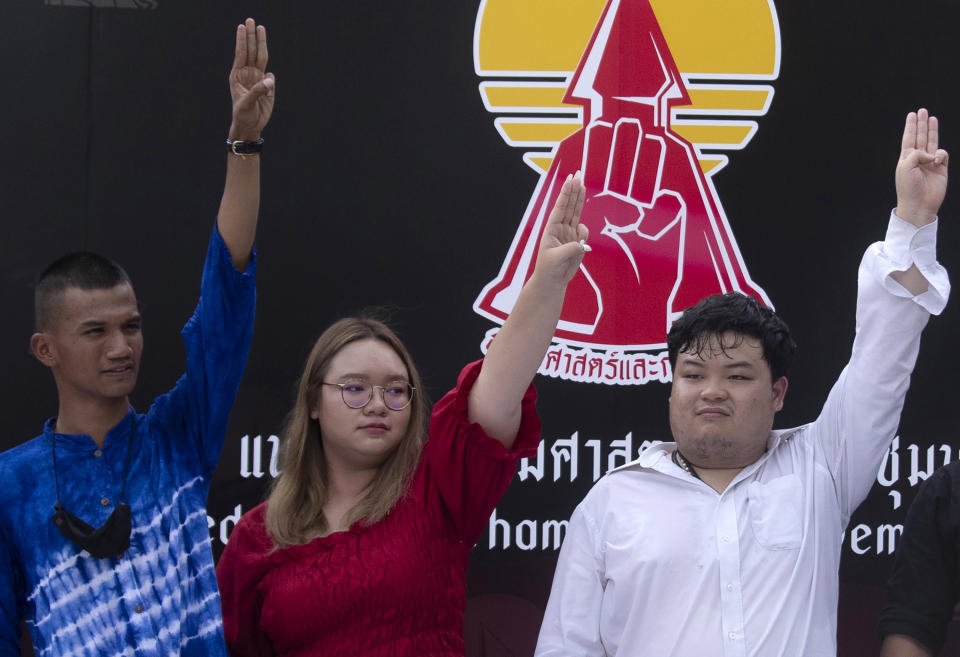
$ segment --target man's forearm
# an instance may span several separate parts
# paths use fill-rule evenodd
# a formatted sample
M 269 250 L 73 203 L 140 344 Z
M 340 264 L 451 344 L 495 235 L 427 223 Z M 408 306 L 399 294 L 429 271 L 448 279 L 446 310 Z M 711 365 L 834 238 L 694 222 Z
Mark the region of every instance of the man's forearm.
M 263 25 L 257 26 L 253 18 L 247 18 L 243 24 L 237 26 L 234 61 L 229 77 L 232 102 L 232 120 L 228 135 L 230 141 L 257 142 L 272 113 L 274 103 L 275 79 L 272 73 L 265 72 L 268 59 L 266 29 Z M 218 229 L 230 253 L 234 266 L 241 271 L 245 270 L 251 259 L 260 203 L 260 154 L 238 154 L 235 148 L 228 154 L 226 180 L 218 216 Z
M 260 204 L 260 154 L 247 155 L 243 157 L 229 153 L 227 157 L 226 181 L 218 215 L 218 229 L 230 253 L 234 265 L 239 271 L 243 271 L 249 263 L 255 236 Z

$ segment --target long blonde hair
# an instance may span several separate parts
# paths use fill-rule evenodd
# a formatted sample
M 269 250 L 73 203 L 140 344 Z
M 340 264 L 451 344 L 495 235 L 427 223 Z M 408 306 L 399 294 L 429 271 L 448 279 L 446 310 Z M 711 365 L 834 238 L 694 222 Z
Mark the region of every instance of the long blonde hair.
M 365 496 L 348 511 L 344 522 L 349 526 L 361 519 L 369 525 L 381 520 L 404 494 L 419 460 L 427 429 L 426 402 L 420 377 L 406 348 L 394 332 L 380 321 L 361 317 L 341 319 L 329 327 L 316 341 L 307 359 L 299 384 L 295 403 L 289 414 L 283 431 L 279 465 L 282 472 L 272 485 L 265 516 L 266 528 L 277 549 L 306 543 L 329 532 L 329 526 L 322 510 L 328 499 L 327 470 L 318 422 L 310 416 L 332 359 L 346 344 L 365 339 L 380 340 L 392 348 L 404 363 L 414 390 L 408 427 L 398 446 L 380 467 Z

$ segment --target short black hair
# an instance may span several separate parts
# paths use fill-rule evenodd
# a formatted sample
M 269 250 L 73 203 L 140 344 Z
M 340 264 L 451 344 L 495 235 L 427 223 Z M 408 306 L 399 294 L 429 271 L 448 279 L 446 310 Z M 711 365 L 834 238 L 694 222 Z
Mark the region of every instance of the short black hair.
M 712 339 L 718 339 L 728 332 L 757 339 L 761 343 L 764 359 L 770 368 L 773 382 L 787 374 L 797 348 L 786 323 L 771 309 L 763 306 L 753 297 L 737 292 L 730 292 L 725 294 L 706 297 L 695 305 L 685 310 L 680 318 L 674 322 L 668 334 L 667 345 L 671 367 L 675 368 L 678 355 L 682 352 L 701 354 L 708 346 Z
M 35 330 L 40 331 L 45 330 L 50 324 L 55 313 L 58 296 L 68 288 L 74 287 L 86 290 L 111 289 L 119 285 L 132 283 L 126 271 L 115 262 L 98 254 L 84 251 L 71 253 L 59 258 L 43 270 L 36 282 L 34 298 L 35 322 Z

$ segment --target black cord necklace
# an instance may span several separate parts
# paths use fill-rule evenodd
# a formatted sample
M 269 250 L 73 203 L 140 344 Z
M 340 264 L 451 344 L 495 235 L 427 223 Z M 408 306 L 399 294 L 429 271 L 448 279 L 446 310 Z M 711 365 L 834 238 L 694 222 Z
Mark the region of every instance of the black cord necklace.
M 702 480 L 700 476 L 695 469 L 682 454 L 678 448 L 672 454 L 672 461 L 679 467 L 697 479 Z

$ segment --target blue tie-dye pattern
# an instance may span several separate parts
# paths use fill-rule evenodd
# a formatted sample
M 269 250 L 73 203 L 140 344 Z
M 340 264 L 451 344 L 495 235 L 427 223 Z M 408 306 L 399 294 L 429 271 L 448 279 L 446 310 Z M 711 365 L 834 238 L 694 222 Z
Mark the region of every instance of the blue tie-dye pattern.
M 95 559 L 65 539 L 51 521 L 55 496 L 51 457 L 53 420 L 47 421 L 42 435 L 0 455 L 0 656 L 19 657 L 19 620 L 25 619 L 38 657 L 163 656 L 225 656 L 219 601 L 206 518 L 206 499 L 249 348 L 252 333 L 255 296 L 253 262 L 243 274 L 236 271 L 220 236 L 214 229 L 207 255 L 197 309 L 182 331 L 187 351 L 186 371 L 172 391 L 156 399 L 147 414 L 135 416 L 133 411 L 107 435 L 100 458 L 95 455 L 96 445 L 89 436 L 56 434 L 57 471 L 63 505 L 95 527 L 101 525 L 113 510 L 122 487 L 124 459 L 131 449 L 126 498 L 132 509 L 133 525 L 130 548 L 121 558 Z

